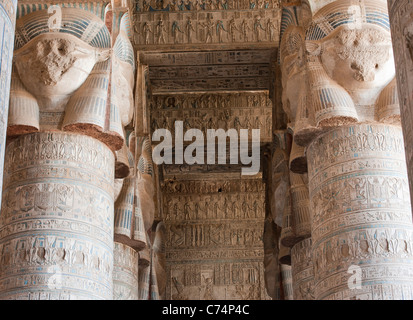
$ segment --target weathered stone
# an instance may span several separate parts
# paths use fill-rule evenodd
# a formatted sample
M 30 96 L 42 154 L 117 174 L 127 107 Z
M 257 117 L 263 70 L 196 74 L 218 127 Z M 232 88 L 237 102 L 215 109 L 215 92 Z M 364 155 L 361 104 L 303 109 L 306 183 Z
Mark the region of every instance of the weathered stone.
M 113 300 L 138 300 L 139 297 L 138 292 L 139 285 L 138 270 L 138 253 L 133 249 L 121 243 L 114 242 L 114 258 L 113 281 Z
M 5 172 L 0 234 L 1 259 L 0 278 L 0 296 L 4 299 L 112 299 L 113 241 L 113 206 L 114 160 L 113 154 L 104 144 L 90 137 L 63 133 L 35 133 L 19 137 L 8 145 L 5 162 L 6 168 Z
M 295 300 L 315 300 L 314 291 L 314 270 L 312 256 L 312 245 L 311 238 L 308 238 L 296 244 L 291 250 L 292 284 L 293 282 L 293 295 Z
M 312 219 L 312 241 L 315 282 L 315 299 L 408 299 L 412 298 L 413 272 L 411 242 L 413 230 L 408 182 L 405 161 L 403 137 L 400 127 L 380 124 L 359 124 L 352 126 L 345 126 L 332 130 L 313 141 L 308 148 L 309 170 L 309 182 Z M 347 283 L 350 277 L 349 270 L 354 266 L 361 269 L 361 287 L 356 289 Z

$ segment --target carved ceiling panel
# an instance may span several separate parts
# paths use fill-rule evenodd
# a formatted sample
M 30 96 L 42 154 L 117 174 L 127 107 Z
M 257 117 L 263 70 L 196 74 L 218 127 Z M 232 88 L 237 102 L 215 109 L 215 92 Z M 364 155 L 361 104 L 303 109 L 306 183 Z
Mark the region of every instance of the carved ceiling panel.
M 196 300 L 227 299 L 266 299 L 264 279 L 263 250 L 262 234 L 264 225 L 265 207 L 264 201 L 265 185 L 261 179 L 238 179 L 233 181 L 223 180 L 208 181 L 198 180 L 191 180 L 176 182 L 168 182 L 163 186 L 164 218 L 166 229 L 167 293 L 167 299 L 181 300 L 192 299 Z
M 254 50 L 240 50 L 197 52 L 155 53 L 145 53 L 140 55 L 142 63 L 149 65 L 149 76 L 151 84 L 152 93 L 156 94 L 192 92 L 208 91 L 212 92 L 223 91 L 246 91 L 269 90 L 271 82 L 271 61 L 275 60 L 277 49 Z

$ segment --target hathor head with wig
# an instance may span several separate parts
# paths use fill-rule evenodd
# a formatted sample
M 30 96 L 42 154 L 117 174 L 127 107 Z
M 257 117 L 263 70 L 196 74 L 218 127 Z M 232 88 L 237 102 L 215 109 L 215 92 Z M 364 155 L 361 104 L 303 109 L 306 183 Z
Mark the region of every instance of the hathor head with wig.
M 373 105 L 381 91 L 395 77 L 395 71 L 388 14 L 386 1 L 366 0 L 360 3 L 349 0 L 340 0 L 327 5 L 315 13 L 312 22 L 306 33 L 306 41 L 311 43 L 311 48 L 317 48 L 316 52 L 320 57 L 323 65 L 328 75 L 349 92 L 356 105 Z
M 63 114 L 60 123 L 42 128 L 78 132 L 95 137 L 108 145 L 113 151 L 118 150 L 124 145 L 124 136 L 123 127 L 131 121 L 133 109 L 133 84 L 134 64 L 133 49 L 125 32 L 120 33 L 112 49 L 111 36 L 104 22 L 97 16 L 87 10 L 71 8 L 61 8 L 61 20 L 58 27 L 51 28 L 49 24 L 50 15 L 47 10 L 36 11 L 17 20 L 16 31 L 13 78 L 12 83 L 8 135 L 14 135 L 41 130 L 43 124 L 39 116 L 42 112 L 58 114 Z

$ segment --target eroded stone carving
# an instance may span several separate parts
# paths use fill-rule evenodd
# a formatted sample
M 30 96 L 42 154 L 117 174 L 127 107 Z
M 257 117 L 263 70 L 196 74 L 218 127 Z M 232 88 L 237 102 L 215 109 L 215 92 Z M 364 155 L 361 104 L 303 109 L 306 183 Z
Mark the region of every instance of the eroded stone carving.
M 390 34 L 388 26 L 383 20 L 375 17 L 386 15 L 386 4 L 380 1 L 377 5 L 366 1 L 359 5 L 353 10 L 354 5 L 351 1 L 341 0 L 327 4 L 315 14 L 311 23 L 305 32 L 305 39 L 303 39 L 303 27 L 290 25 L 284 33 L 281 43 L 281 64 L 286 78 L 283 82 L 285 89 L 284 108 L 289 115 L 295 142 L 300 145 L 305 146 L 318 134 L 325 128 L 357 122 L 370 121 L 377 121 L 378 114 L 387 113 L 385 121 L 397 120 L 399 112 L 394 102 L 392 107 L 386 104 L 387 111 L 381 111 L 385 99 L 379 95 L 389 96 L 394 76 L 394 65 Z M 307 81 L 307 94 L 298 95 L 288 94 L 288 82 L 293 80 L 295 76 L 303 73 Z M 300 64 L 305 66 L 300 70 Z
M 252 179 L 209 182 L 193 180 L 177 182 L 166 182 L 163 190 L 164 204 L 164 216 L 166 231 L 166 258 L 168 262 L 167 269 L 167 298 L 182 299 L 266 299 L 265 291 L 262 239 L 264 216 L 264 210 L 263 185 L 262 181 Z
M 133 249 L 121 243 L 115 242 L 114 245 L 114 258 L 113 281 L 113 300 L 138 300 L 139 296 L 138 295 L 139 282 L 138 273 L 138 253 Z
M 310 192 L 312 220 L 312 235 L 315 282 L 315 299 L 348 299 L 352 298 L 365 299 L 405 299 L 406 295 L 401 293 L 402 282 L 407 295 L 411 295 L 411 274 L 412 267 L 409 261 L 411 254 L 410 246 L 412 227 L 411 223 L 410 200 L 407 181 L 402 133 L 399 127 L 379 124 L 360 124 L 335 129 L 315 140 L 308 148 Z M 348 274 L 347 270 L 352 264 L 361 267 L 363 279 L 362 288 L 358 290 L 352 290 L 347 285 Z M 400 272 L 392 273 L 393 268 L 399 268 L 409 276 L 399 279 Z
M 248 43 L 272 43 L 277 42 L 279 26 L 279 8 L 259 10 L 251 22 L 251 12 L 247 11 L 209 11 L 204 13 L 199 11 L 192 12 L 171 12 L 167 14 L 156 15 L 152 12 L 143 12 L 135 16 L 135 28 L 138 32 L 134 38 L 135 43 L 145 50 L 154 47 L 163 47 L 167 45 L 172 45 L 176 47 L 198 44 L 198 45 L 215 44 L 236 44 L 239 46 Z M 185 26 L 183 31 L 179 32 L 177 26 Z
M 125 32 L 121 30 L 114 45 L 112 55 L 110 49 L 110 34 L 104 23 L 95 15 L 85 10 L 70 8 L 63 8 L 62 27 L 59 32 L 50 32 L 47 22 L 49 16 L 47 10 L 40 10 L 26 15 L 17 21 L 16 27 L 18 31 L 15 46 L 15 70 L 12 90 L 16 95 L 12 97 L 8 135 L 12 136 L 42 130 L 59 130 L 79 132 L 92 136 L 105 143 L 114 151 L 120 149 L 124 143 L 123 127 L 129 123 L 132 117 L 133 103 L 132 95 L 134 62 L 132 46 Z M 81 29 L 73 31 L 74 21 L 79 19 L 85 21 Z M 23 115 L 28 113 L 32 115 L 31 120 L 27 120 Z M 38 31 L 33 33 L 34 25 Z
M 22 136 L 11 142 L 8 148 L 5 161 L 6 165 L 0 235 L 0 294 L 3 299 L 112 299 L 113 239 L 113 193 L 114 159 L 112 152 L 102 143 L 89 137 L 64 133 L 37 133 Z
M 312 256 L 312 245 L 311 238 L 307 238 L 294 246 L 291 251 L 291 260 L 293 284 L 294 300 L 315 300 L 314 291 L 314 270 Z

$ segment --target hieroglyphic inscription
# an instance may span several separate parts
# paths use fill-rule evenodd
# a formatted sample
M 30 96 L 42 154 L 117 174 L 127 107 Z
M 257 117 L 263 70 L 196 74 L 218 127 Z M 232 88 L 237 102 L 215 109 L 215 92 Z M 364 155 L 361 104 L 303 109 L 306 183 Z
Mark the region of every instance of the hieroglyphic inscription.
M 138 14 L 144 12 L 171 12 L 176 11 L 180 12 L 185 11 L 194 11 L 217 10 L 230 10 L 234 9 L 243 10 L 252 9 L 250 10 L 269 9 L 275 9 L 280 7 L 280 0 L 229 0 L 198 0 L 194 1 L 188 0 L 169 0 L 165 1 L 149 0 L 133 0 L 133 13 Z
M 392 299 L 410 299 L 413 291 L 413 267 L 410 262 L 413 255 L 413 232 L 411 224 L 411 211 L 406 168 L 404 160 L 404 147 L 401 129 L 395 126 L 376 124 L 361 124 L 352 126 L 345 126 L 331 131 L 316 139 L 308 148 L 310 197 L 312 217 L 312 229 L 313 257 L 315 281 L 315 299 L 388 299 L 392 294 Z M 349 275 L 348 268 L 353 265 L 360 266 L 362 273 L 362 284 L 361 289 L 354 290 L 348 286 Z M 387 288 L 387 293 L 379 288 Z
M 102 143 L 90 137 L 60 133 L 36 133 L 22 136 L 10 143 L 6 152 L 5 165 L 7 169 L 5 173 L 0 234 L 0 296 L 4 299 L 112 299 L 113 239 L 113 203 L 114 157 L 112 152 Z
M 221 48 L 224 44 L 230 47 L 249 47 L 251 43 L 261 46 L 277 45 L 279 37 L 280 11 L 277 7 L 276 9 L 261 10 L 229 11 L 208 11 L 203 12 L 199 11 L 189 12 L 158 12 L 160 13 L 146 12 L 135 15 L 133 40 L 135 45 L 138 45 L 140 49 L 145 50 L 156 48 L 186 47 L 185 48 L 216 45 Z
M 314 271 L 312 257 L 312 245 L 311 238 L 308 238 L 296 244 L 291 250 L 291 260 L 293 284 L 294 298 L 296 300 L 314 300 Z
M 174 121 L 182 121 L 184 131 L 193 128 L 201 129 L 205 137 L 208 129 L 222 129 L 226 130 L 233 128 L 239 131 L 239 129 L 260 129 L 261 137 L 261 142 L 271 141 L 272 117 L 272 105 L 267 92 L 259 93 L 216 94 L 208 94 L 162 95 L 153 96 L 151 103 L 151 127 L 152 131 L 160 128 L 168 129 L 174 134 L 175 130 Z
M 265 211 L 264 202 L 264 194 L 265 184 L 259 179 L 244 180 L 210 181 L 189 180 L 174 182 L 166 181 L 163 190 L 164 207 L 163 212 L 166 229 L 167 297 L 174 299 L 198 299 L 202 300 L 217 299 L 266 299 L 265 292 L 263 258 L 264 254 L 262 238 L 263 232 Z
M 113 300 L 138 300 L 138 289 L 139 285 L 138 270 L 138 264 L 139 254 L 132 248 L 121 243 L 115 242 L 114 245 L 114 258 L 113 281 Z
M 388 0 L 390 22 L 395 62 L 396 66 L 396 74 L 399 100 L 400 104 L 401 118 L 405 142 L 406 159 L 408 164 L 407 168 L 409 177 L 409 181 L 412 200 L 413 198 L 413 149 L 412 145 L 413 137 L 413 102 L 411 98 L 413 90 L 413 16 L 412 18 L 413 2 L 406 0 Z

